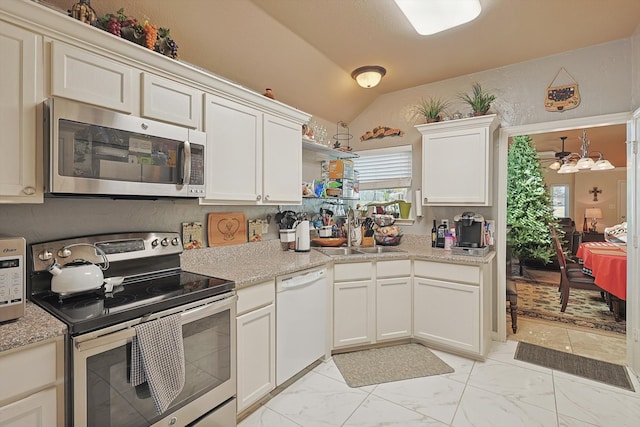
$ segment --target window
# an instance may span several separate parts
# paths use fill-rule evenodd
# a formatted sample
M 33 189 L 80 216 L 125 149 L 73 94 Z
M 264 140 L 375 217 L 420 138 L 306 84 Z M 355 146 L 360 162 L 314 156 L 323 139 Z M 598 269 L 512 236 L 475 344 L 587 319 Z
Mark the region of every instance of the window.
M 550 193 L 551 203 L 553 210 L 553 215 L 557 218 L 563 218 L 570 217 L 569 200 L 569 186 L 565 184 L 554 184 L 550 186 Z
M 358 152 L 359 158 L 354 159 L 355 170 L 359 172 L 360 194 L 360 204 L 364 205 L 373 202 L 384 202 L 396 200 L 408 200 L 409 189 L 411 185 L 412 167 L 412 146 L 402 146 L 368 150 Z

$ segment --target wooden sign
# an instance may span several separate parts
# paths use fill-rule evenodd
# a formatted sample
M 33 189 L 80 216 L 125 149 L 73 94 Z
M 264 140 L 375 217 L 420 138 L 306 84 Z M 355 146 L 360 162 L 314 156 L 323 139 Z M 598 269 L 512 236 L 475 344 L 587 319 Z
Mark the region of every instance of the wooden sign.
M 241 212 L 235 212 L 231 213 L 208 213 L 208 243 L 209 247 L 227 245 L 239 244 L 247 242 L 247 224 L 245 214 Z
M 575 108 L 580 104 L 580 97 L 578 89 L 578 84 L 568 72 L 563 68 L 561 68 L 556 75 L 550 85 L 546 90 L 545 105 L 545 110 L 553 112 L 560 112 Z M 573 83 L 559 86 L 551 86 L 557 78 L 561 71 L 564 71 L 573 81 Z

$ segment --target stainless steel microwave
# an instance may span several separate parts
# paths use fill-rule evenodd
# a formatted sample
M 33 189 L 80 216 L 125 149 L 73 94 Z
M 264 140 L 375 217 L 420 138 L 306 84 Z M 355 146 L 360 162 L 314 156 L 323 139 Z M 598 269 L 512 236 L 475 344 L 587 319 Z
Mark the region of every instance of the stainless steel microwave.
M 44 104 L 45 145 L 48 157 L 46 161 L 47 193 L 54 195 L 88 195 L 130 198 L 179 197 L 203 197 L 205 193 L 205 153 L 206 135 L 202 132 L 174 125 L 93 107 L 81 103 L 60 98 L 46 100 Z

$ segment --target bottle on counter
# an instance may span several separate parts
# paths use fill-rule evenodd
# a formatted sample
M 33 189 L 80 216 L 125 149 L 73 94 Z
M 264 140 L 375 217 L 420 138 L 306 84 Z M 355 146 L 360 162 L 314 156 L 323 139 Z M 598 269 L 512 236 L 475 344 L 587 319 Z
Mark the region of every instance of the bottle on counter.
M 437 236 L 437 232 L 436 221 L 434 218 L 433 222 L 433 226 L 431 232 L 431 245 L 432 247 L 436 247 Z
M 456 230 L 455 227 L 451 227 L 450 231 L 448 232 L 451 234 L 452 238 L 452 246 L 457 246 Z
M 453 238 L 451 234 L 452 233 L 447 232 L 445 235 L 444 249 L 447 250 L 451 250 L 453 246 Z

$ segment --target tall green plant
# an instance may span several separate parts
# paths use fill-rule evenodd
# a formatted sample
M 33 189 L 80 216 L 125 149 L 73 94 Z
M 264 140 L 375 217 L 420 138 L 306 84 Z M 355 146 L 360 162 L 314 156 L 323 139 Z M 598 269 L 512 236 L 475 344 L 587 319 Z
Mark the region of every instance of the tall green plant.
M 557 224 L 553 214 L 550 196 L 544 183 L 540 165 L 530 135 L 515 136 L 508 152 L 507 205 L 507 222 L 511 228 L 507 235 L 507 241 L 512 247 L 514 256 L 520 260 L 521 269 L 525 260 L 532 260 L 539 261 L 545 264 L 550 262 L 554 253 L 551 234 L 549 230 L 549 223 Z

